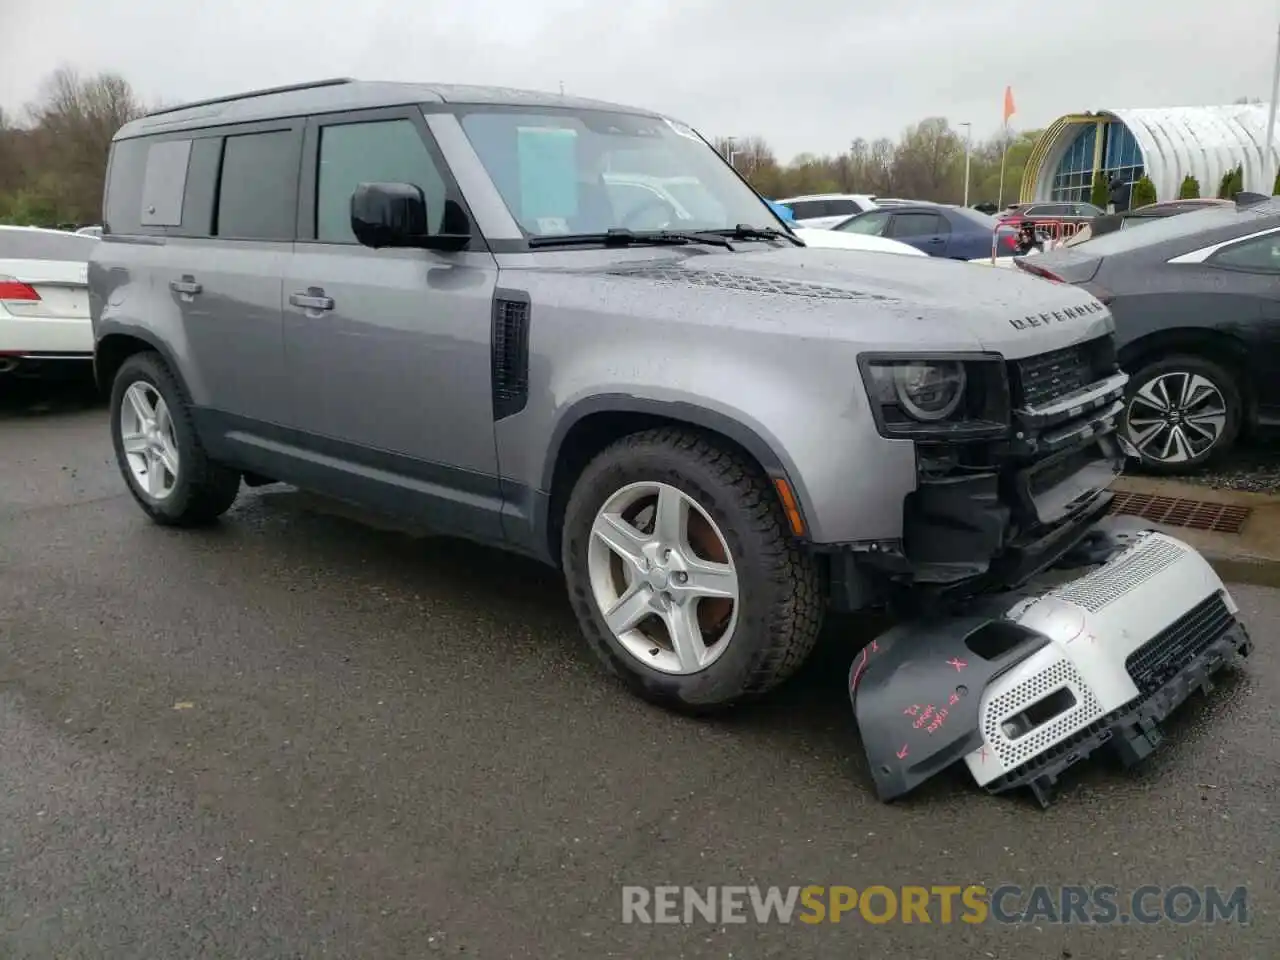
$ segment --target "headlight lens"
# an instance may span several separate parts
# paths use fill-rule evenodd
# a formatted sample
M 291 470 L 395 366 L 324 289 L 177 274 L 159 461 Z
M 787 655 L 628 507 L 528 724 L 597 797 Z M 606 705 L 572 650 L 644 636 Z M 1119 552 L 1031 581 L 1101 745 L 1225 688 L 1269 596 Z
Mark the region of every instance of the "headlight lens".
M 859 363 L 878 428 L 883 436 L 926 439 L 997 437 L 1007 432 L 1010 415 L 1008 383 L 1002 358 L 993 354 L 913 355 L 881 355 L 860 356 Z
M 967 382 L 966 368 L 959 362 L 907 363 L 893 366 L 893 382 L 896 398 L 906 412 L 917 421 L 930 422 L 943 420 L 955 412 L 963 398 Z

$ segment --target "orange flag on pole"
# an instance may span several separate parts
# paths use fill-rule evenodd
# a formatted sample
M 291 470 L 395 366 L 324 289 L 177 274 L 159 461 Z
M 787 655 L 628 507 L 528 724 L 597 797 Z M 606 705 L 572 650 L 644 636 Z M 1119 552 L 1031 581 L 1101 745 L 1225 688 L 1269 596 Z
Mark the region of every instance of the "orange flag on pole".
M 1010 118 L 1016 111 L 1012 90 L 1011 86 L 1007 86 L 1004 94 L 1003 123 L 1007 126 Z

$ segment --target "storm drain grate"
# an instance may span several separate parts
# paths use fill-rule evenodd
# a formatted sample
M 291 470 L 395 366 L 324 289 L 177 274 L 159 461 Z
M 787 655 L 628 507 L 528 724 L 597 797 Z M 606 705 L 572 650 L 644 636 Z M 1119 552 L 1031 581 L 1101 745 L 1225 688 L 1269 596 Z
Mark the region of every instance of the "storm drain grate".
M 1155 522 L 1192 529 L 1233 534 L 1238 534 L 1252 512 L 1252 508 L 1186 499 L 1125 492 L 1116 492 L 1111 509 L 1112 514 L 1130 515 Z

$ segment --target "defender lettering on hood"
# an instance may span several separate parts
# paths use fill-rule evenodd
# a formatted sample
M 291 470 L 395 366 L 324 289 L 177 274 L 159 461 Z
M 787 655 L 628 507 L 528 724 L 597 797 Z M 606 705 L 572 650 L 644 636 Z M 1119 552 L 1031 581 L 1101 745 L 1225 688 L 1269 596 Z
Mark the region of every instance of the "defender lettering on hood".
M 1066 307 L 1051 312 L 1027 315 L 1022 318 L 1010 318 L 1009 323 L 1014 329 L 1021 330 L 1032 328 L 1049 326 L 1056 321 L 1060 323 L 1069 320 L 1102 312 L 1106 309 L 1100 302 L 1094 301 L 1071 307 Z

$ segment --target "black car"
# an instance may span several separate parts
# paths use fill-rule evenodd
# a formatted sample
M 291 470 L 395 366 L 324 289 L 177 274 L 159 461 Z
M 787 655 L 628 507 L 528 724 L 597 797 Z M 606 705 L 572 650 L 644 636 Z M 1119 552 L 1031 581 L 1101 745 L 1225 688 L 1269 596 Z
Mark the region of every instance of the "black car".
M 1197 211 L 1216 206 L 1230 206 L 1232 201 L 1206 198 L 1184 199 L 1156 203 L 1119 213 L 1102 215 L 1089 222 L 1089 237 L 1094 238 L 1162 218 Z
M 1121 368 L 1130 374 L 1123 433 L 1143 466 L 1156 473 L 1186 473 L 1229 448 L 1243 430 L 1280 426 L 1280 199 L 1255 197 L 1243 202 L 1186 213 L 1016 261 L 1019 268 L 1052 280 L 1084 286 L 1110 307 L 1115 319 Z M 1061 376 L 1071 377 L 1071 357 L 1062 357 Z

